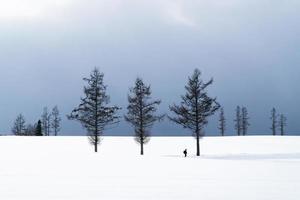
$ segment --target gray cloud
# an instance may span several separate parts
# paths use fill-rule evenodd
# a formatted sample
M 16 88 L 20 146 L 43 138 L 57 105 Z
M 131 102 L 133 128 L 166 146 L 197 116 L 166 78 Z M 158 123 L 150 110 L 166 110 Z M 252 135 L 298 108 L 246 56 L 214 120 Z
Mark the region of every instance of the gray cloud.
M 287 115 L 289 124 L 288 131 L 294 134 L 298 133 L 297 121 L 300 109 L 297 105 L 300 99 L 300 93 L 298 87 L 300 70 L 299 65 L 300 27 L 298 27 L 300 6 L 299 1 L 238 1 L 232 0 L 224 2 L 215 0 L 210 1 L 96 1 L 32 1 L 20 15 L 3 13 L 0 16 L 0 89 L 1 93 L 0 104 L 0 122 L 1 132 L 7 133 L 16 115 L 21 112 L 26 116 L 28 121 L 37 121 L 42 111 L 42 107 L 58 105 L 64 115 L 69 113 L 73 107 L 77 105 L 82 94 L 82 77 L 88 75 L 93 66 L 98 66 L 105 74 L 105 81 L 109 86 L 112 102 L 126 108 L 126 95 L 135 78 L 139 75 L 152 85 L 155 96 L 164 100 L 160 111 L 168 113 L 168 104 L 179 101 L 179 97 L 184 91 L 184 84 L 196 66 L 203 71 L 204 80 L 214 76 L 215 82 L 210 91 L 211 95 L 218 96 L 219 101 L 224 105 L 229 125 L 228 132 L 233 133 L 232 123 L 235 105 L 246 105 L 249 109 L 252 125 L 249 132 L 256 133 L 269 133 L 269 110 L 274 106 Z M 187 132 L 168 122 L 156 126 L 153 132 L 171 134 Z M 64 119 L 63 133 L 75 134 L 84 133 L 78 124 Z M 131 132 L 130 127 L 123 123 L 110 133 L 127 134 Z M 213 116 L 205 132 L 216 133 L 216 120 Z M 14 11 L 12 3 L 9 8 Z M 1 3 L 3 8 L 8 5 Z

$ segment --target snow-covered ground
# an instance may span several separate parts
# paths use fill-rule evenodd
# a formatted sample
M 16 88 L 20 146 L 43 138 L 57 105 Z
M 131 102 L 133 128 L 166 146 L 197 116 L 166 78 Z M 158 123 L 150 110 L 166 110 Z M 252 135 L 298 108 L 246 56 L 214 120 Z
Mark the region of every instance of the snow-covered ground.
M 0 137 L 0 199 L 37 200 L 47 200 L 51 199 L 60 200 L 97 200 L 101 199 L 144 200 L 166 200 L 170 199 L 175 200 L 222 200 L 300 200 L 300 137 L 248 136 L 250 137 L 206 137 L 201 142 L 201 152 L 203 156 L 199 158 L 195 157 L 195 139 L 187 137 L 154 137 L 145 148 L 145 156 L 139 156 L 139 147 L 131 137 L 108 137 L 104 138 L 97 154 L 93 153 L 93 147 L 89 145 L 86 137 Z M 184 159 L 182 152 L 186 147 L 189 152 L 189 157 Z

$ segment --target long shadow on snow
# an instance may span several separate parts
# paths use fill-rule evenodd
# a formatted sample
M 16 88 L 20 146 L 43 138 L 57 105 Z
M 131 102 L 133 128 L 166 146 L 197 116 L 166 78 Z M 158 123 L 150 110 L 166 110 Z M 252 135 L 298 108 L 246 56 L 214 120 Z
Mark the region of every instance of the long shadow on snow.
M 199 157 L 195 156 L 188 156 L 187 158 L 209 159 L 222 160 L 276 160 L 287 159 L 300 160 L 300 153 L 285 153 L 281 154 L 237 154 L 217 155 L 203 155 Z M 183 158 L 185 157 L 181 155 L 164 155 L 163 157 Z

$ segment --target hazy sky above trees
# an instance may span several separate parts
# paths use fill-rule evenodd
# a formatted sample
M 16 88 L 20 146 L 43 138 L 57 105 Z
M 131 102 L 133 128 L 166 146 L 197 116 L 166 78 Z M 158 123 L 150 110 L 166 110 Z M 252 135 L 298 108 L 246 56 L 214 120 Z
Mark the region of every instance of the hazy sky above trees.
M 300 105 L 300 24 L 300 2 L 296 0 L 285 1 L 263 0 L 230 0 L 226 1 L 214 0 L 183 1 L 175 0 L 130 1 L 116 0 L 11 0 L 0 2 L 0 133 L 9 133 L 14 120 L 19 113 L 23 113 L 28 122 L 36 122 L 42 113 L 44 106 L 52 107 L 58 105 L 63 116 L 62 132 L 66 134 L 84 134 L 80 124 L 66 119 L 65 115 L 78 105 L 79 99 L 83 94 L 83 77 L 88 75 L 96 65 L 105 75 L 104 79 L 108 86 L 108 92 L 111 96 L 111 102 L 122 107 L 121 116 L 126 112 L 128 88 L 132 86 L 137 76 L 142 77 L 147 84 L 151 82 L 154 98 L 162 98 L 161 113 L 168 112 L 168 105 L 179 101 L 188 77 L 197 66 L 202 71 L 204 80 L 214 77 L 215 82 L 210 88 L 209 94 L 218 97 L 218 101 L 224 106 L 228 127 L 227 133 L 234 133 L 233 126 L 234 110 L 237 105 L 246 106 L 249 112 L 251 126 L 248 133 L 271 133 L 270 110 L 274 106 L 288 118 L 288 133 L 294 134 L 299 133 Z M 185 133 L 186 131 L 166 120 L 154 128 L 153 132 L 168 134 Z M 123 121 L 117 128 L 108 131 L 111 133 L 128 134 L 134 131 Z M 216 117 L 212 117 L 206 131 L 208 133 L 218 133 Z

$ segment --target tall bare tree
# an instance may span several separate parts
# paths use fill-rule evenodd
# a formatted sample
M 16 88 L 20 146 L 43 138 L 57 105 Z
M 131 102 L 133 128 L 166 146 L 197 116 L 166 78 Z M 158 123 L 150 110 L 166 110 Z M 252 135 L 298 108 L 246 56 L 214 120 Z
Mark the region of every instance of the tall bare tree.
M 86 82 L 86 86 L 84 88 L 84 93 L 85 97 L 81 98 L 81 102 L 78 107 L 74 109 L 68 118 L 72 120 L 76 120 L 80 122 L 84 128 L 86 128 L 88 133 L 89 139 L 94 148 L 96 153 L 98 150 L 98 145 L 100 142 L 100 137 L 103 133 L 106 127 L 110 125 L 115 124 L 119 122 L 119 116 L 116 115 L 116 113 L 120 108 L 116 106 L 109 106 L 110 99 L 106 92 L 107 87 L 103 81 L 104 74 L 100 73 L 99 69 L 95 68 L 90 75 L 90 77 L 82 79 Z
M 221 135 L 221 136 L 225 136 L 226 124 L 226 120 L 223 106 L 220 110 L 219 121 L 219 127 L 218 127 L 220 131 Z
M 195 69 L 193 75 L 189 78 L 188 83 L 185 87 L 186 91 L 185 95 L 181 97 L 183 101 L 179 105 L 175 105 L 170 106 L 170 110 L 176 115 L 173 117 L 169 117 L 170 120 L 178 124 L 183 126 L 183 127 L 191 130 L 196 138 L 197 143 L 196 148 L 197 146 L 197 156 L 200 156 L 200 138 L 204 136 L 204 132 L 203 130 L 204 126 L 208 123 L 208 117 L 214 114 L 220 107 L 219 103 L 217 103 L 216 98 L 212 98 L 208 96 L 207 91 L 206 92 L 207 87 L 213 83 L 213 79 L 209 80 L 208 82 L 204 82 L 201 78 L 201 73 L 199 69 Z
M 277 120 L 278 116 L 275 108 L 274 107 L 271 111 L 271 116 L 270 118 L 272 122 L 271 131 L 272 129 L 272 134 L 275 135 L 276 135 L 276 130 L 278 126 L 278 118 Z
M 26 134 L 26 127 L 25 123 L 26 124 L 24 116 L 21 114 L 19 114 L 14 122 L 14 124 L 12 128 L 12 133 L 15 135 L 22 136 Z
M 59 132 L 61 127 L 60 122 L 61 124 L 61 119 L 58 107 L 56 105 L 52 110 L 52 114 L 51 114 L 52 116 L 51 127 L 53 131 L 55 136 L 57 136 Z
M 285 115 L 281 114 L 280 117 L 280 125 L 279 123 L 280 128 L 280 132 L 282 136 L 285 135 L 285 128 L 287 125 L 287 117 L 286 119 Z
M 145 154 L 144 153 L 144 144 L 148 143 L 150 139 L 150 131 L 155 122 L 161 120 L 164 116 L 154 115 L 157 110 L 157 106 L 162 102 L 159 100 L 151 100 L 151 94 L 152 94 L 150 85 L 145 85 L 142 79 L 137 78 L 135 82 L 135 86 L 132 88 L 130 88 L 130 93 L 128 96 L 128 100 L 129 104 L 127 108 L 128 112 L 125 116 L 125 120 L 130 123 L 133 127 L 135 132 L 135 139 L 140 145 L 141 155 Z
M 234 121 L 235 121 L 235 130 L 237 131 L 237 135 L 239 136 L 241 135 L 242 127 L 242 121 L 241 110 L 240 106 L 237 106 L 236 111 L 236 117 Z
M 50 114 L 47 107 L 44 107 L 42 116 L 41 117 L 42 126 L 42 130 L 45 136 L 50 136 L 51 130 L 51 112 Z
M 242 128 L 242 132 L 244 136 L 247 134 L 249 126 L 250 126 L 249 120 L 248 111 L 246 107 L 243 107 L 242 110 L 241 120 L 242 126 L 241 124 Z

